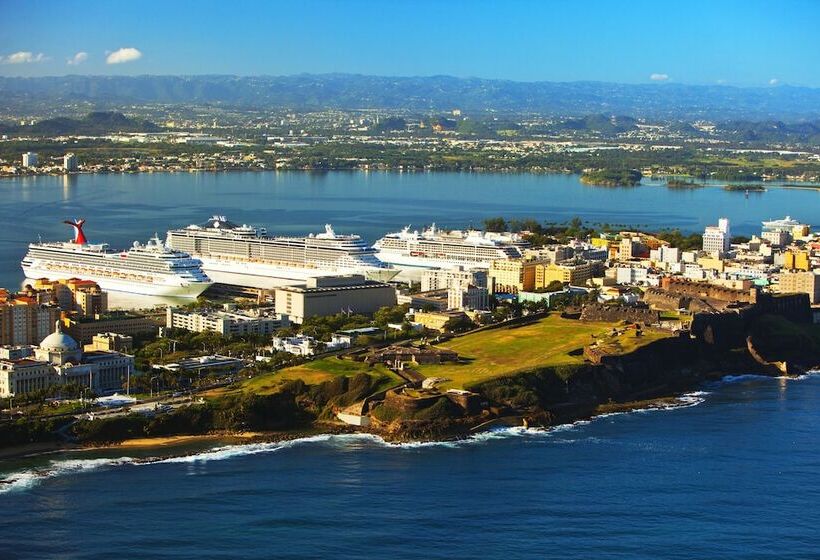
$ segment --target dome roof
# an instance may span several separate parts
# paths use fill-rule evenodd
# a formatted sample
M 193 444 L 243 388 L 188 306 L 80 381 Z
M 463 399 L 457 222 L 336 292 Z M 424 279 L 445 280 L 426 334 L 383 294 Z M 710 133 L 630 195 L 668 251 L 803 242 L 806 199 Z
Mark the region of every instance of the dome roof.
M 56 330 L 41 341 L 39 348 L 51 351 L 73 351 L 78 349 L 79 347 L 78 343 L 70 336 L 62 332 L 61 325 L 59 320 L 56 325 Z

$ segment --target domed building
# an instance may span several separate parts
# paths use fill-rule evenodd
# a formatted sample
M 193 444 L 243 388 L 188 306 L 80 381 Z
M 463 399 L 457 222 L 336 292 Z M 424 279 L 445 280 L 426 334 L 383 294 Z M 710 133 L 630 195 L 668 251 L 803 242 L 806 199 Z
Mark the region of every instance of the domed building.
M 69 335 L 62 331 L 62 325 L 61 321 L 57 321 L 55 331 L 43 339 L 39 346 L 34 351 L 34 355 L 37 360 L 48 362 L 52 364 L 61 366 L 68 363 L 75 364 L 80 364 L 82 360 L 82 350 L 79 344 Z
M 97 350 L 85 352 L 76 340 L 62 331 L 62 324 L 57 320 L 54 332 L 45 337 L 39 346 L 0 346 L 0 398 L 43 389 L 55 385 L 77 384 L 88 387 L 96 394 L 108 393 L 121 390 L 124 382 L 127 382 L 134 370 L 134 356 L 114 351 Z

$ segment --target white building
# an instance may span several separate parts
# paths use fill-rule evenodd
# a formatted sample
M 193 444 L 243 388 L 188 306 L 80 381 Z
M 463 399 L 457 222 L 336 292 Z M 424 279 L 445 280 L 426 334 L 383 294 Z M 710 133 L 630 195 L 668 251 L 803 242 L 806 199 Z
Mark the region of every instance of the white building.
M 315 352 L 317 344 L 316 340 L 312 337 L 303 335 L 299 335 L 291 337 L 272 337 L 272 349 L 275 351 L 281 351 L 300 356 L 312 356 Z
M 72 172 L 77 171 L 78 167 L 78 161 L 76 155 L 73 153 L 66 153 L 63 158 L 63 169 L 68 172 Z
M 22 163 L 23 167 L 30 168 L 38 166 L 38 154 L 33 152 L 27 152 L 22 154 Z
M 176 308 L 168 307 L 166 311 L 166 326 L 170 328 L 177 328 L 197 332 L 214 331 L 226 336 L 249 335 L 247 334 L 268 335 L 272 334 L 277 330 L 290 324 L 288 316 L 280 314 L 258 314 L 254 315 L 247 313 L 223 311 L 187 311 Z
M 70 336 L 62 332 L 61 323 L 57 320 L 55 331 L 43 339 L 39 346 L 18 347 L 6 347 L 0 350 L 0 397 L 7 397 L 44 389 L 56 385 L 75 384 L 90 388 L 94 393 L 111 392 L 121 389 L 124 381 L 129 379 L 134 370 L 134 361 L 133 356 L 111 351 L 98 351 L 84 352 L 78 343 Z
M 617 284 L 626 285 L 630 285 L 643 284 L 647 283 L 648 269 L 640 266 L 617 266 L 615 278 Z
M 679 263 L 681 260 L 681 250 L 678 248 L 665 245 L 661 245 L 658 249 L 650 250 L 650 260 L 670 264 Z
M 475 286 L 487 288 L 487 271 L 482 269 L 466 269 L 460 266 L 456 266 L 448 269 L 425 270 L 421 278 L 421 292 L 426 292 L 440 290 L 449 290 L 455 282 L 471 284 Z
M 702 247 L 704 251 L 712 253 L 724 253 L 728 251 L 730 247 L 731 236 L 729 218 L 720 218 L 717 226 L 706 226 L 703 236 L 703 243 Z
M 448 309 L 465 310 L 485 310 L 489 309 L 489 292 L 487 288 L 474 285 L 464 281 L 456 281 L 452 283 L 447 292 L 448 300 Z

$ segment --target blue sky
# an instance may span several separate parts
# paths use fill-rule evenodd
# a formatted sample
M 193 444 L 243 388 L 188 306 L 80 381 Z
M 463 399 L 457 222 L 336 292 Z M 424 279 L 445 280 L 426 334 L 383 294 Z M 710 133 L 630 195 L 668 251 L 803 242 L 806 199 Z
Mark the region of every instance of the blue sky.
M 155 0 L 133 2 L 0 0 L 0 75 L 129 74 L 202 74 L 273 75 L 338 72 L 401 76 L 442 74 L 528 81 L 560 81 L 593 80 L 635 83 L 656 81 L 753 86 L 788 84 L 820 87 L 820 1 L 806 0 L 760 2 L 755 0 L 669 1 L 491 1 L 305 0 L 295 2 Z

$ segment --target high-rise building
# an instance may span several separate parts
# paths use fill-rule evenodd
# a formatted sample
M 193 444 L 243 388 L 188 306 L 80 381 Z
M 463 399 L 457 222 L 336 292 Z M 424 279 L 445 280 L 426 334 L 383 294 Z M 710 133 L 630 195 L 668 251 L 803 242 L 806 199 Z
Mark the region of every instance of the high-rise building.
M 38 166 L 38 157 L 37 153 L 31 152 L 27 152 L 22 154 L 22 163 L 23 167 L 30 168 Z
M 703 251 L 715 253 L 724 253 L 728 251 L 730 247 L 731 239 L 730 224 L 728 218 L 720 218 L 717 226 L 706 226 L 703 236 L 703 243 L 702 247 Z
M 69 152 L 64 155 L 63 160 L 63 169 L 68 172 L 72 172 L 77 171 L 78 167 L 78 162 L 77 158 L 75 154 Z
M 61 309 L 56 305 L 39 303 L 37 299 L 23 295 L 11 295 L 5 290 L 0 290 L 0 345 L 31 345 L 37 343 L 48 335 L 55 321 L 59 319 Z

